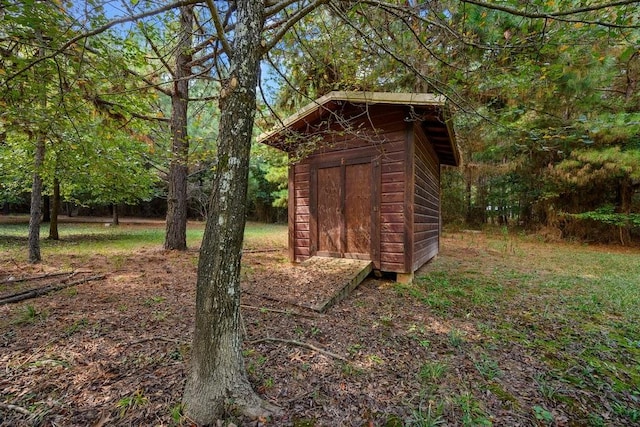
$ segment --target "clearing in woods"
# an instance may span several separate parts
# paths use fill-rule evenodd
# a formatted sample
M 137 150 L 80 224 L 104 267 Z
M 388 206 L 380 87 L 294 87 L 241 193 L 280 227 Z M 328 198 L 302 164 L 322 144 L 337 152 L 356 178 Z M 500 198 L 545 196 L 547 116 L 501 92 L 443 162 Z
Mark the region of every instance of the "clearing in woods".
M 615 247 L 540 242 L 536 238 L 506 233 L 444 233 L 439 257 L 419 271 L 413 285 L 400 285 L 386 278 L 365 280 L 352 294 L 323 313 L 266 297 L 276 288 L 314 287 L 315 283 L 302 283 L 286 257 L 286 226 L 248 224 L 242 276 L 246 366 L 255 388 L 267 399 L 283 408 L 282 418 L 256 421 L 228 418 L 238 425 L 344 426 L 521 425 L 639 425 L 640 414 L 640 250 Z M 0 426 L 31 425 L 85 426 L 90 425 L 191 425 L 181 414 L 180 401 L 188 362 L 193 318 L 197 251 L 163 252 L 163 223 L 123 223 L 117 229 L 99 224 L 60 224 L 61 242 L 42 241 L 44 264 L 26 264 L 26 225 L 0 224 L 0 297 L 36 288 L 79 282 L 24 301 L 0 305 Z M 189 224 L 189 247 L 198 246 L 203 225 Z

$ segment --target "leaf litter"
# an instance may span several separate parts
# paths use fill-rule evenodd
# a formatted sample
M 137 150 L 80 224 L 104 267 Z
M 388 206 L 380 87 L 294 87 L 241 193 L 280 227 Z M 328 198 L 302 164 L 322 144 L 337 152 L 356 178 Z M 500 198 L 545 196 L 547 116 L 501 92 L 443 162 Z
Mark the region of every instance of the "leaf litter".
M 522 313 L 537 309 L 522 303 L 506 309 L 502 303 L 461 304 L 463 291 L 450 291 L 452 306 L 432 298 L 436 291 L 425 292 L 419 278 L 417 285 L 400 285 L 387 278 L 368 278 L 349 297 L 321 314 L 288 302 L 300 297 L 295 267 L 288 265 L 284 248 L 278 251 L 248 252 L 243 259 L 243 319 L 246 332 L 244 348 L 245 366 L 253 386 L 264 398 L 284 409 L 282 416 L 267 420 L 247 420 L 230 415 L 227 421 L 237 425 L 311 426 L 490 425 L 583 425 L 600 420 L 606 425 L 633 425 L 632 394 L 595 388 L 600 383 L 568 384 L 571 372 L 561 375 L 531 341 L 541 336 L 534 330 L 545 322 Z M 0 426 L 32 425 L 51 426 L 191 425 L 180 413 L 180 402 L 188 367 L 195 307 L 196 251 L 172 252 L 146 248 L 121 260 L 98 255 L 78 260 L 55 254 L 42 265 L 11 262 L 0 263 L 0 279 L 54 272 L 59 264 L 106 275 L 103 279 L 0 308 Z M 455 235 L 445 238 L 437 264 L 424 266 L 417 277 L 439 267 L 473 270 L 483 277 L 506 261 L 524 271 L 523 265 L 496 250 L 485 250 L 481 241 L 469 248 L 469 242 Z M 282 301 L 268 297 L 283 280 L 282 289 L 295 289 L 295 296 L 283 295 Z M 513 295 L 522 282 L 504 280 L 502 295 Z M 324 287 L 321 274 L 305 286 Z M 585 371 L 587 365 L 567 368 Z

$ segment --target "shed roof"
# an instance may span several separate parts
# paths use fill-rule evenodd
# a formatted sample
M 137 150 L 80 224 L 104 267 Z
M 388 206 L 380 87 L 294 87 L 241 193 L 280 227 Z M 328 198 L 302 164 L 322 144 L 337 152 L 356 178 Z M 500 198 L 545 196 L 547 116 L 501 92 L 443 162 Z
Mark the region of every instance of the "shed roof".
M 427 93 L 356 92 L 346 91 L 333 91 L 312 102 L 281 122 L 280 126 L 259 136 L 258 141 L 285 151 L 293 151 L 296 147 L 297 142 L 288 141 L 287 137 L 293 132 L 300 132 L 334 112 L 346 104 L 361 105 L 389 105 L 401 107 L 411 107 L 420 111 L 413 119 L 420 121 L 422 127 L 438 155 L 442 164 L 457 166 L 460 161 L 460 157 L 446 102 L 444 97 Z

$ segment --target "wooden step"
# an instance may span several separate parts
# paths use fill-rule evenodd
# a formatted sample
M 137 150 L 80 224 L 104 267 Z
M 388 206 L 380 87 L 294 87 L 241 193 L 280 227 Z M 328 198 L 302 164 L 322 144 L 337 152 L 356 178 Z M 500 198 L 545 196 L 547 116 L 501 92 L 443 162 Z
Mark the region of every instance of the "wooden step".
M 369 260 L 363 260 L 343 258 L 335 258 L 314 256 L 305 261 L 300 264 L 303 268 L 316 270 L 325 273 L 328 280 L 331 280 L 333 293 L 321 302 L 309 307 L 318 312 L 323 312 L 348 296 L 369 274 L 372 270 L 374 264 Z

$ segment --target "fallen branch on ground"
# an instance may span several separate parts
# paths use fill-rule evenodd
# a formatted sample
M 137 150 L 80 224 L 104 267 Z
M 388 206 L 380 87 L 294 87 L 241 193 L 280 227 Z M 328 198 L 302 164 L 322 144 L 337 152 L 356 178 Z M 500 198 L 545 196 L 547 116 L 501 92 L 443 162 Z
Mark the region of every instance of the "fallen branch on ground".
M 298 312 L 286 310 L 282 310 L 263 307 L 259 307 L 248 305 L 244 305 L 244 304 L 240 306 L 243 308 L 252 309 L 261 311 L 279 313 L 289 315 L 293 315 L 308 318 L 317 318 L 317 316 L 310 315 Z
M 105 279 L 107 275 L 97 275 L 58 285 L 50 285 L 43 287 L 20 292 L 1 298 L 0 299 L 0 305 L 18 302 L 28 299 L 34 298 L 43 295 L 77 285 L 92 281 L 101 280 Z
M 262 249 L 244 250 L 241 252 L 245 253 L 261 253 L 276 252 L 284 250 L 281 248 L 269 248 L 267 249 Z
M 128 344 L 129 346 L 144 343 L 150 341 L 163 341 L 173 343 L 179 345 L 184 344 L 183 342 L 174 339 L 162 337 L 147 337 L 149 338 L 145 338 L 135 341 L 131 342 Z
M 0 403 L 0 409 L 12 410 L 13 411 L 29 416 L 34 415 L 26 409 L 22 407 L 16 405 L 3 403 Z
M 275 342 L 298 346 L 309 349 L 316 352 L 326 355 L 339 360 L 349 363 L 347 359 L 339 355 L 323 349 L 317 347 L 311 344 L 299 341 L 266 337 L 268 338 L 264 338 L 247 342 L 247 344 L 256 344 L 264 342 Z
M 29 281 L 38 280 L 44 278 L 54 277 L 62 275 L 73 274 L 77 272 L 71 271 L 64 272 L 59 272 L 43 274 L 35 276 L 19 278 L 11 278 L 0 281 L 0 284 L 15 283 L 25 282 Z
M 28 356 L 27 359 L 18 365 L 20 368 L 24 366 L 28 363 L 33 359 L 39 355 L 40 351 L 48 347 L 59 339 L 60 337 L 56 336 L 43 345 L 39 347 Z

